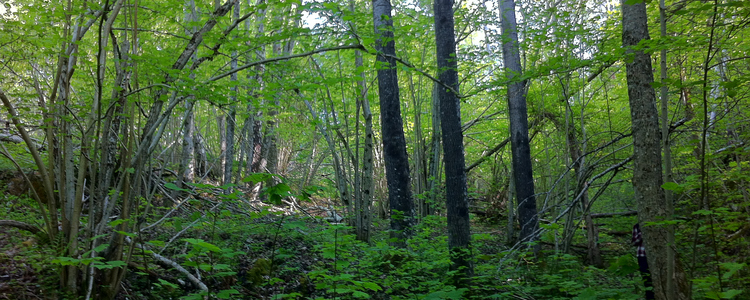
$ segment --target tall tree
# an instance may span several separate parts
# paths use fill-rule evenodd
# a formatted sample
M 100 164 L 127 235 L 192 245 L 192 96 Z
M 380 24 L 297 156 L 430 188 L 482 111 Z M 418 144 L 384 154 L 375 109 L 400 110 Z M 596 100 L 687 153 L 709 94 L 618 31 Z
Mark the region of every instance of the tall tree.
M 434 4 L 438 75 L 440 81 L 451 89 L 441 86 L 437 89 L 440 105 L 441 126 L 443 142 L 446 183 L 446 200 L 448 231 L 448 246 L 451 253 L 452 270 L 463 268 L 463 273 L 469 278 L 473 273 L 470 251 L 470 229 L 465 166 L 463 135 L 461 125 L 460 103 L 458 95 L 459 85 L 457 67 L 456 42 L 454 28 L 453 0 L 435 0 Z
M 660 93 L 661 101 L 661 125 L 662 135 L 664 167 L 664 182 L 672 182 L 672 163 L 671 148 L 669 136 L 668 102 L 667 67 L 667 50 L 665 46 L 660 52 L 660 67 L 661 89 Z M 666 292 L 669 300 L 678 299 L 676 296 L 675 274 L 675 254 L 672 247 L 674 247 L 675 241 L 674 224 L 668 227 L 667 269 Z M 660 38 L 667 38 L 666 25 L 666 8 L 664 0 L 660 0 L 659 4 L 660 20 Z M 674 215 L 673 197 L 670 190 L 665 190 L 665 200 L 667 207 L 667 215 Z
M 410 187 L 409 166 L 403 127 L 403 121 L 401 117 L 399 92 L 395 54 L 395 45 L 390 0 L 372 0 L 376 40 L 377 58 L 377 71 L 381 118 L 381 127 L 383 142 L 383 154 L 385 163 L 390 207 L 392 236 L 398 240 L 393 244 L 400 247 L 405 247 L 405 240 L 410 234 L 410 230 L 414 220 L 414 212 L 412 195 Z
M 195 148 L 195 142 L 194 138 L 195 130 L 194 104 L 195 102 L 194 97 L 190 96 L 185 102 L 185 111 L 181 129 L 182 137 L 182 152 L 180 157 L 180 161 L 178 187 L 183 188 L 186 182 L 193 182 L 195 171 L 194 173 L 195 160 L 194 156 Z M 194 0 L 187 0 L 185 4 L 185 23 L 198 22 L 198 17 L 195 2 Z M 186 34 L 191 35 L 198 29 L 194 26 L 186 26 Z M 190 78 L 195 79 L 196 73 L 191 71 Z M 191 58 L 194 62 L 197 58 L 195 52 Z
M 668 262 L 668 245 L 664 242 L 669 240 L 669 229 L 665 226 L 650 226 L 648 222 L 662 221 L 669 217 L 664 190 L 661 187 L 663 182 L 659 125 L 658 121 L 659 113 L 656 107 L 656 95 L 652 85 L 654 81 L 650 55 L 641 49 L 634 49 L 640 42 L 650 39 L 648 31 L 646 6 L 645 2 L 630 4 L 622 2 L 623 45 L 626 49 L 626 71 L 629 100 L 632 120 L 634 169 L 632 182 L 635 189 L 639 220 L 640 221 L 653 283 L 656 299 L 670 299 L 667 294 Z
M 538 220 L 532 170 L 529 140 L 525 85 L 526 81 L 521 79 L 522 72 L 519 49 L 514 0 L 502 0 L 500 8 L 501 19 L 503 60 L 508 87 L 507 92 L 510 123 L 512 161 L 518 211 L 518 219 L 521 227 L 520 236 L 520 241 L 529 242 L 536 240 L 536 232 L 538 228 Z M 536 252 L 540 247 L 535 247 Z
M 224 157 L 224 166 L 223 183 L 226 185 L 232 183 L 232 175 L 235 156 L 235 145 L 234 141 L 236 122 L 236 109 L 237 95 L 239 91 L 237 83 L 237 73 L 235 72 L 230 77 L 230 81 L 235 82 L 230 89 L 230 107 L 225 119 L 226 127 L 226 131 L 225 135 L 226 139 L 226 151 Z M 238 54 L 236 50 L 233 50 L 231 58 L 230 65 L 232 69 L 236 69 L 238 62 Z M 233 13 L 233 19 L 237 20 L 240 16 L 240 1 L 234 2 Z M 226 191 L 230 192 L 231 188 L 227 188 Z
M 373 132 L 372 115 L 367 94 L 366 75 L 364 71 L 356 75 L 360 77 L 357 81 L 356 93 L 357 101 L 357 111 L 362 106 L 362 113 L 365 123 L 364 150 L 362 156 L 362 167 L 360 173 L 356 174 L 354 203 L 355 209 L 355 227 L 357 239 L 369 243 L 370 241 L 371 215 L 370 205 L 372 201 L 374 189 L 373 178 Z M 364 65 L 361 51 L 355 49 L 355 68 L 360 69 Z M 359 115 L 358 111 L 356 124 L 357 130 L 357 146 L 355 147 L 357 158 L 353 163 L 358 164 L 359 150 Z M 356 12 L 354 0 L 349 0 L 349 8 L 352 13 Z

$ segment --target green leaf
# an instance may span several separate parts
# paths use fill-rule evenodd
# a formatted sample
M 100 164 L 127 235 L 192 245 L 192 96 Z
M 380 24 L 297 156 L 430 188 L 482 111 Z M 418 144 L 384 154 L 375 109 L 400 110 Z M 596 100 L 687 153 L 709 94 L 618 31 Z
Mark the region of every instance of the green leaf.
M 354 291 L 352 294 L 353 297 L 361 299 L 369 299 L 370 297 L 370 295 L 366 293 L 359 291 Z
M 731 299 L 738 295 L 742 294 L 743 290 L 742 290 L 731 289 L 724 292 L 721 292 L 720 295 L 721 299 Z
M 232 294 L 233 295 L 240 294 L 240 292 L 234 289 L 226 289 L 228 290 L 223 290 L 218 293 L 217 293 L 216 297 L 220 298 L 221 299 L 230 299 Z
M 118 219 L 116 220 L 115 220 L 109 223 L 110 226 L 114 227 L 127 221 L 123 219 Z
M 118 267 L 123 267 L 127 265 L 124 261 L 119 261 L 120 260 L 116 261 L 110 261 L 106 262 L 106 264 L 111 266 Z
M 363 287 L 373 291 L 379 291 L 383 289 L 378 285 L 378 284 L 370 282 L 362 282 L 361 284 Z
M 177 191 L 189 191 L 189 190 L 181 188 L 180 188 L 174 184 L 167 182 L 169 183 L 165 183 L 164 186 L 169 189 L 171 189 Z
M 149 244 L 158 247 L 163 247 L 167 244 L 163 241 L 157 240 L 152 240 L 147 242 Z
M 123 231 L 115 230 L 114 232 L 133 238 L 137 236 L 135 235 L 137 234 L 128 232 Z
M 597 295 L 596 290 L 595 290 L 592 288 L 587 288 L 580 294 L 574 299 L 583 300 L 594 300 L 598 299 L 596 295 Z
M 681 186 L 674 182 L 665 182 L 662 186 L 663 189 L 672 191 L 677 192 L 679 192 L 683 190 L 683 189 Z
M 747 264 L 741 263 L 731 262 L 728 262 L 724 263 L 720 263 L 721 267 L 726 269 L 729 271 L 722 274 L 722 279 L 726 280 L 730 278 L 733 275 L 740 270 L 741 270 L 745 269 L 746 265 Z
M 245 183 L 251 182 L 252 183 L 257 183 L 265 181 L 271 178 L 272 174 L 262 173 L 254 173 L 250 175 L 249 175 L 241 180 Z
M 98 246 L 93 250 L 96 252 L 100 252 L 107 248 L 110 245 L 108 244 L 103 244 Z
M 161 285 L 171 287 L 169 288 L 177 289 L 179 286 L 175 284 L 169 282 L 163 279 L 159 278 L 158 280 Z

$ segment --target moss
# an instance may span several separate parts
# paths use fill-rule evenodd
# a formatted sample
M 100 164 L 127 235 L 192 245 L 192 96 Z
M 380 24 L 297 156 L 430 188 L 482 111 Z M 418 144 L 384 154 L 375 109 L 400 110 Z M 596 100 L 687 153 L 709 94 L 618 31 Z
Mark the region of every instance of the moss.
M 271 272 L 271 261 L 266 258 L 260 258 L 255 261 L 251 270 L 247 274 L 247 279 L 255 285 L 259 285 L 265 280 L 264 276 L 269 276 Z

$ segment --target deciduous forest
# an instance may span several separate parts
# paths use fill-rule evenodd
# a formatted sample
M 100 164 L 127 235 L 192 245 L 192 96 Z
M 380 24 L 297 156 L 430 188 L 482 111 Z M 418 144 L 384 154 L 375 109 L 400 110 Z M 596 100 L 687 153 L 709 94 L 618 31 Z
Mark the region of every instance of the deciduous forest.
M 271 0 L 66 0 L 62 1 L 2 0 L 0 12 L 0 299 L 750 299 L 750 2 L 743 0 Z

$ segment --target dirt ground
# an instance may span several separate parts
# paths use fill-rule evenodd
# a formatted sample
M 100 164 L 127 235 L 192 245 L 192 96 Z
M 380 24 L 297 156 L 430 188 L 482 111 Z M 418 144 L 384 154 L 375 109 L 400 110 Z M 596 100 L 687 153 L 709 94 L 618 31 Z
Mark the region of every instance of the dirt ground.
M 35 246 L 33 240 L 28 232 L 21 232 L 15 228 L 0 227 L 0 299 L 11 299 L 15 300 L 30 299 L 44 299 L 39 278 L 38 272 L 32 268 L 32 264 L 28 263 L 29 256 L 24 254 L 34 250 L 30 249 Z

